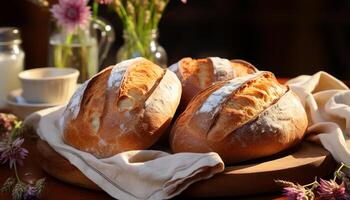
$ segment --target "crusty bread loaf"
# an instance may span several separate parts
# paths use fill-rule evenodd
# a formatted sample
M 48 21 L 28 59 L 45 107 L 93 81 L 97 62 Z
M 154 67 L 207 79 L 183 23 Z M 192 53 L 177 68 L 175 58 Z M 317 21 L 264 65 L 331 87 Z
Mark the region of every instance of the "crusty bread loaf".
M 231 164 L 274 154 L 290 147 L 300 142 L 307 127 L 307 117 L 305 111 L 296 95 L 287 87 L 278 83 L 276 79 L 272 73 L 263 71 L 243 77 L 239 77 L 231 80 L 220 82 L 200 92 L 189 104 L 186 110 L 179 116 L 172 129 L 170 137 L 170 144 L 173 152 L 206 152 L 215 151 L 220 155 L 226 164 Z
M 173 117 L 180 100 L 181 94 L 181 84 L 175 74 L 169 70 L 165 70 L 151 62 L 143 58 L 138 58 L 124 61 L 114 66 L 109 67 L 96 75 L 90 80 L 85 82 L 75 93 L 67 106 L 63 116 L 64 137 L 64 141 L 68 144 L 76 148 L 90 153 L 98 157 L 108 157 L 121 152 L 129 150 L 145 149 L 153 145 L 165 130 Z
M 237 77 L 246 76 L 244 75 L 255 73 L 257 70 L 253 65 L 245 61 L 241 60 L 231 60 L 224 59 L 217 57 L 211 57 L 200 59 L 193 59 L 188 57 L 182 59 L 176 63 L 170 66 L 169 69 L 175 73 L 181 81 L 183 89 L 183 93 L 181 99 L 181 105 L 180 107 L 184 109 L 192 98 L 202 90 L 206 88 L 219 81 L 229 80 Z

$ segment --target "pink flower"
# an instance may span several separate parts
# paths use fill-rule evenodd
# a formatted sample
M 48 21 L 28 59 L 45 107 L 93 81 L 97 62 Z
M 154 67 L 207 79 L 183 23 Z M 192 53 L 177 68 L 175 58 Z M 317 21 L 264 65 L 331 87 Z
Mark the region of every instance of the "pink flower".
M 10 168 L 15 165 L 15 163 L 21 164 L 23 163 L 23 159 L 27 156 L 28 152 L 28 150 L 20 146 L 23 144 L 24 140 L 23 138 L 18 138 L 13 141 L 14 142 L 5 141 L 1 141 L 0 144 L 0 160 L 2 163 L 3 164 L 7 162 L 9 162 Z
M 349 194 L 347 194 L 345 190 L 344 183 L 341 183 L 339 186 L 335 181 L 331 180 L 329 181 L 321 179 L 320 180 L 320 186 L 318 189 L 318 193 L 321 200 L 350 200 L 350 198 Z
M 70 33 L 74 31 L 77 27 L 84 28 L 89 25 L 89 21 L 91 14 L 90 7 L 87 6 L 87 1 L 85 0 L 59 0 L 59 4 L 58 5 L 54 5 L 50 11 L 51 11 L 53 15 L 57 20 L 58 24 L 68 31 Z
M 100 4 L 111 4 L 113 1 L 114 0 L 95 0 Z
M 14 129 L 15 125 L 18 120 L 14 115 L 10 114 L 0 113 L 0 141 L 2 140 L 6 140 L 10 136 L 13 129 Z
M 187 2 L 187 0 L 181 0 L 182 3 L 186 4 Z
M 288 199 L 289 200 L 306 200 L 308 199 L 305 188 L 301 186 L 298 186 L 294 187 L 285 187 L 284 190 L 284 194 Z

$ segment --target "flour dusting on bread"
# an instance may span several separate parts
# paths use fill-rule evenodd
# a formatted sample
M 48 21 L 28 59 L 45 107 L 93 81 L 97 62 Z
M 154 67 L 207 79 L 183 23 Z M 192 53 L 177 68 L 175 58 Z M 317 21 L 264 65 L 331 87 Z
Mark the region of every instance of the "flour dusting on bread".
M 244 77 L 238 77 L 234 79 L 229 81 L 223 86 L 217 90 L 212 93 L 203 104 L 199 109 L 197 112 L 200 113 L 206 112 L 215 114 L 219 109 L 221 104 L 225 101 L 228 96 L 237 89 L 245 82 L 250 80 L 260 75 L 263 72 L 258 72 L 260 73 L 252 74 L 248 75 Z
M 133 63 L 143 58 L 135 58 L 133 59 L 126 60 L 124 61 L 119 63 L 114 66 L 109 77 L 108 82 L 107 88 L 110 89 L 113 87 L 114 88 L 119 88 L 121 82 L 128 67 Z
M 72 115 L 72 119 L 74 119 L 78 116 L 80 109 L 80 105 L 84 92 L 86 88 L 89 83 L 89 80 L 87 80 L 77 89 L 71 98 L 71 99 L 68 105 L 67 106 L 65 113 L 67 113 L 67 109 Z
M 175 73 L 177 73 L 179 69 L 179 62 L 177 62 L 173 64 L 169 67 L 169 70 Z
M 231 64 L 231 62 L 227 59 L 225 59 L 217 57 L 209 57 L 208 60 L 209 58 L 212 62 L 214 71 L 215 79 L 217 81 L 221 81 L 231 79 L 236 77 L 235 71 Z
M 63 131 L 63 138 L 66 143 L 80 150 L 88 152 L 99 158 L 109 157 L 124 151 L 146 149 L 153 145 L 165 131 L 173 116 L 179 103 L 181 95 L 181 84 L 176 75 L 169 70 L 165 70 L 159 66 L 144 58 L 136 58 L 127 60 L 113 66 L 108 67 L 93 77 L 91 81 L 85 82 L 74 94 L 63 115 L 63 121 L 60 125 Z
M 198 111 L 199 113 L 208 112 L 214 112 L 218 109 L 218 105 L 222 104 L 229 95 L 243 83 L 243 80 L 239 81 L 239 82 L 236 80 L 232 80 L 230 81 L 220 88 L 212 93 L 208 98 L 204 104 L 202 105 Z
M 162 113 L 166 115 L 172 116 L 177 108 L 169 109 L 165 110 L 163 106 L 171 106 L 171 102 L 175 102 L 179 100 L 176 95 L 172 95 L 175 93 L 181 93 L 181 84 L 174 73 L 171 71 L 167 70 L 163 78 L 159 83 L 157 87 L 146 101 L 145 103 L 145 107 L 149 112 Z M 173 84 L 177 82 L 179 84 Z M 168 112 L 171 111 L 171 113 Z

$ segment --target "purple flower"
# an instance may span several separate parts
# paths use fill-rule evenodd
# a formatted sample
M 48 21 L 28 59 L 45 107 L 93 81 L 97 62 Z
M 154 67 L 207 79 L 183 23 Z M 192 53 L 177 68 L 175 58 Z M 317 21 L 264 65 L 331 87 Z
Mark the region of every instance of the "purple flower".
M 38 196 L 38 189 L 36 187 L 32 186 L 28 186 L 27 189 L 23 195 L 23 199 L 26 200 L 35 200 L 39 199 Z
M 51 11 L 53 15 L 57 20 L 58 24 L 68 31 L 70 33 L 74 31 L 77 27 L 84 28 L 88 26 L 91 15 L 90 7 L 87 6 L 87 1 L 85 0 L 59 0 L 59 4 L 58 5 L 54 5 L 50 11 Z
M 114 0 L 95 0 L 100 4 L 111 4 L 113 1 Z
M 289 200 L 307 200 L 308 198 L 306 192 L 306 190 L 301 186 L 297 186 L 295 187 L 285 187 L 284 190 L 284 194 L 288 199 Z
M 23 163 L 23 159 L 27 156 L 28 152 L 27 149 L 21 147 L 22 143 L 23 145 L 24 139 L 22 138 L 18 138 L 13 141 L 14 142 L 6 141 L 1 141 L 0 144 L 0 161 L 3 164 L 7 162 L 9 162 L 10 168 L 15 165 L 15 163 L 21 164 Z
M 349 194 L 347 194 L 345 190 L 344 183 L 342 182 L 339 186 L 335 181 L 331 180 L 329 181 L 321 179 L 320 179 L 320 187 L 318 188 L 318 192 L 320 199 L 325 200 L 350 200 L 350 198 Z

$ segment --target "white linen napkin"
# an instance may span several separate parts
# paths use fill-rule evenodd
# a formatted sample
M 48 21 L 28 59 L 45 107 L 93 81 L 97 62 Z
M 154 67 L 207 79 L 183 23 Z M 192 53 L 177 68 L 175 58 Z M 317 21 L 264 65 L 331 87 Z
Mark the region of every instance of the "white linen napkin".
M 350 166 L 350 138 L 349 140 L 350 132 L 350 90 L 345 84 L 329 74 L 321 71 L 311 76 L 303 75 L 290 80 L 287 83 L 290 87 L 299 97 L 307 112 L 309 122 L 309 126 L 306 133 L 309 134 L 308 140 L 320 142 L 326 150 L 327 149 L 338 162 L 342 162 Z
M 33 124 L 37 124 L 37 133 L 41 139 L 47 141 L 54 150 L 67 159 L 85 175 L 111 196 L 118 199 L 168 199 L 179 194 L 191 184 L 200 180 L 210 178 L 215 174 L 224 170 L 224 164 L 218 154 L 214 153 L 184 153 L 170 154 L 165 152 L 153 150 L 139 150 L 123 152 L 111 157 L 103 159 L 99 159 L 88 153 L 79 150 L 67 145 L 63 141 L 63 134 L 58 125 L 58 119 L 61 117 L 65 107 L 54 107 L 34 113 L 27 118 L 25 123 Z

